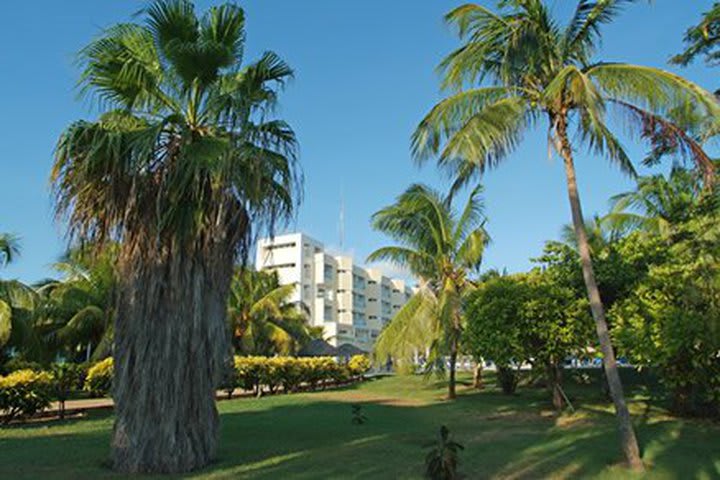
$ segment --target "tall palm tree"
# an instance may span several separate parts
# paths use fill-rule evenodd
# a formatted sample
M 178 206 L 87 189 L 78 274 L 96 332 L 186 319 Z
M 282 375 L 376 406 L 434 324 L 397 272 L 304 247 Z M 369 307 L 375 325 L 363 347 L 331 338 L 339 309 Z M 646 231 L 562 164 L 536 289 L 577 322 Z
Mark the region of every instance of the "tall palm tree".
M 471 193 L 463 210 L 458 213 L 452 207 L 452 196 L 444 197 L 427 186 L 414 184 L 398 197 L 395 203 L 375 213 L 372 220 L 373 228 L 391 237 L 399 245 L 380 248 L 368 256 L 368 261 L 389 261 L 407 269 L 421 281 L 421 288 L 394 317 L 378 338 L 376 352 L 380 359 L 388 355 L 410 361 L 409 356 L 418 351 L 430 353 L 428 364 L 444 366 L 445 356 L 449 357 L 448 398 L 456 398 L 456 362 L 464 323 L 463 300 L 472 285 L 468 275 L 478 272 L 489 237 L 484 227 L 483 202 L 481 196 L 482 189 L 479 185 Z
M 577 186 L 571 130 L 576 128 L 578 140 L 596 154 L 606 156 L 628 174 L 634 174 L 633 164 L 608 124 L 608 114 L 617 113 L 646 138 L 671 138 L 680 148 L 676 152 L 694 160 L 708 179 L 714 172 L 712 162 L 690 136 L 667 119 L 667 112 L 682 105 L 692 104 L 703 117 L 719 118 L 720 109 L 711 94 L 679 76 L 656 68 L 618 63 L 602 63 L 594 58 L 603 25 L 611 22 L 630 0 L 579 0 L 567 24 L 557 22 L 543 0 L 505 0 L 498 2 L 498 12 L 479 5 L 466 4 L 450 12 L 445 19 L 457 27 L 463 44 L 441 63 L 445 87 L 451 95 L 434 107 L 421 122 L 413 136 L 413 154 L 421 162 L 438 155 L 438 165 L 456 174 L 456 187 L 466 184 L 489 168 L 497 166 L 520 142 L 525 131 L 546 120 L 550 145 L 563 160 L 572 215 L 584 277 L 620 428 L 624 453 L 632 469 L 643 469 L 635 435 L 622 389 L 601 300 L 595 279 Z
M 306 311 L 303 307 L 292 302 L 291 298 L 297 286 L 293 284 L 289 285 L 280 285 L 276 271 L 271 273 L 249 269 L 241 269 L 234 277 L 231 285 L 228 303 L 228 316 L 235 352 L 251 355 L 289 355 L 296 354 L 302 346 L 318 334 L 309 326 Z
M 6 233 L 2 233 L 0 236 L 0 266 L 4 266 L 12 262 L 20 253 L 20 246 L 18 237 L 12 234 Z
M 184 472 L 203 467 L 214 457 L 220 427 L 214 396 L 229 349 L 226 316 L 228 294 L 236 260 L 245 258 L 255 234 L 290 216 L 299 197 L 295 134 L 288 124 L 273 117 L 281 87 L 292 77 L 292 69 L 273 52 L 265 52 L 258 61 L 244 66 L 245 20 L 243 9 L 231 4 L 216 5 L 199 16 L 189 0 L 158 0 L 149 5 L 135 23 L 123 23 L 107 29 L 80 52 L 82 91 L 94 98 L 105 112 L 97 121 L 79 121 L 69 126 L 59 139 L 52 175 L 59 218 L 68 221 L 70 237 L 100 246 L 113 242 L 119 243 L 117 306 L 114 325 L 114 394 L 116 417 L 112 441 L 113 468 L 125 472 Z

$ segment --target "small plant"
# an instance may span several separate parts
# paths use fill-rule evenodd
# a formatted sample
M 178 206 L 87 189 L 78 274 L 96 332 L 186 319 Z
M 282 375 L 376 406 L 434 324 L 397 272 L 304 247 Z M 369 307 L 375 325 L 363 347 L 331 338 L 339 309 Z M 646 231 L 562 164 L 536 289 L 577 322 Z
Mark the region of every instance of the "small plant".
M 71 394 L 77 387 L 79 380 L 82 376 L 82 366 L 69 363 L 56 363 L 51 366 L 51 371 L 53 382 L 53 393 L 59 404 L 59 419 L 65 419 L 65 403 Z
M 427 453 L 425 460 L 426 472 L 426 477 L 432 480 L 453 480 L 461 478 L 458 473 L 457 469 L 459 462 L 459 452 L 465 448 L 451 439 L 449 429 L 443 425 L 440 429 L 439 441 L 427 446 L 432 449 Z
M 351 412 L 352 416 L 351 423 L 355 425 L 361 425 L 367 422 L 368 420 L 367 416 L 363 413 L 362 409 L 362 405 L 358 404 L 351 404 Z

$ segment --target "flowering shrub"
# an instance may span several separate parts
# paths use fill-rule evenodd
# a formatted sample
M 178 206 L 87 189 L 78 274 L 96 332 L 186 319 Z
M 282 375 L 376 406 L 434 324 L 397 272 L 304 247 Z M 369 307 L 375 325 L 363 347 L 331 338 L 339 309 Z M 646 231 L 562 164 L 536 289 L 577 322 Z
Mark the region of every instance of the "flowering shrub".
M 31 416 L 49 406 L 51 400 L 53 380 L 52 375 L 46 372 L 40 372 L 27 369 L 16 371 L 4 377 L 0 377 L 0 409 L 3 413 L 2 422 L 7 423 L 16 418 L 23 418 Z
M 95 364 L 88 370 L 84 386 L 84 390 L 88 391 L 92 396 L 101 397 L 109 395 L 112 389 L 113 371 L 113 359 L 110 357 Z
M 370 370 L 371 365 L 370 361 L 368 357 L 364 355 L 355 355 L 351 357 L 348 363 L 348 367 L 351 375 L 356 376 L 361 376 Z
M 340 383 L 348 381 L 353 374 L 348 366 L 338 364 L 335 360 L 329 357 L 298 358 L 292 357 L 275 357 L 271 358 L 252 356 L 247 357 L 235 356 L 234 361 L 237 380 L 237 385 L 244 389 L 260 394 L 263 387 L 267 387 L 272 394 L 281 386 L 286 393 L 296 391 L 303 383 L 313 389 L 331 382 Z

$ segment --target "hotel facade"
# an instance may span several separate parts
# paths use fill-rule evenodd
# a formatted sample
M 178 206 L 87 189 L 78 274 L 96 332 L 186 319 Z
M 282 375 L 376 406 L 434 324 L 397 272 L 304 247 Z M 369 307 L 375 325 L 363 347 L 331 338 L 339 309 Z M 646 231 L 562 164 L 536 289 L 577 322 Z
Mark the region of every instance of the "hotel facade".
M 256 269 L 276 271 L 282 285 L 293 284 L 297 286 L 292 301 L 306 305 L 310 315 L 310 323 L 315 326 L 323 326 L 325 338 L 330 344 L 337 346 L 348 343 L 369 352 L 381 330 L 414 293 L 404 280 L 389 278 L 378 269 L 362 267 L 356 264 L 350 256 L 334 256 L 326 252 L 322 243 L 302 233 L 293 233 L 259 240 L 256 253 Z

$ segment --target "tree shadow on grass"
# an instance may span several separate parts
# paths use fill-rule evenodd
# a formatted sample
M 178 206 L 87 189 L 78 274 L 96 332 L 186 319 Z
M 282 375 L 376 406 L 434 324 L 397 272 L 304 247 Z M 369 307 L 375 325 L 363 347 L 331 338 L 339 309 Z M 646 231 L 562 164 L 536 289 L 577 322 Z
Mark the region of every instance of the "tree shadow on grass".
M 613 414 L 601 410 L 579 412 L 577 421 L 562 423 L 557 417 L 547 414 L 545 392 L 528 390 L 508 398 L 492 390 L 477 393 L 465 388 L 456 402 L 429 402 L 407 405 L 367 399 L 387 394 L 380 384 L 359 392 L 357 386 L 348 386 L 342 391 L 367 396 L 347 395 L 343 401 L 320 393 L 240 400 L 223 405 L 221 441 L 217 461 L 208 468 L 179 478 L 244 479 L 422 479 L 424 452 L 423 445 L 434 440 L 441 425 L 447 425 L 455 439 L 464 445 L 460 469 L 468 479 L 485 478 L 628 478 L 628 472 L 618 467 L 620 456 Z M 0 435 L 0 478 L 123 478 L 102 467 L 107 457 L 111 420 L 101 418 L 89 422 L 48 428 L 45 434 L 37 429 L 19 429 L 9 436 Z M 649 474 L 673 478 L 712 478 L 720 476 L 720 455 L 715 447 L 720 439 L 720 430 L 715 426 L 677 420 L 654 421 L 640 422 L 638 431 L 651 467 Z M 361 425 L 352 425 L 352 403 L 360 403 L 368 421 Z

